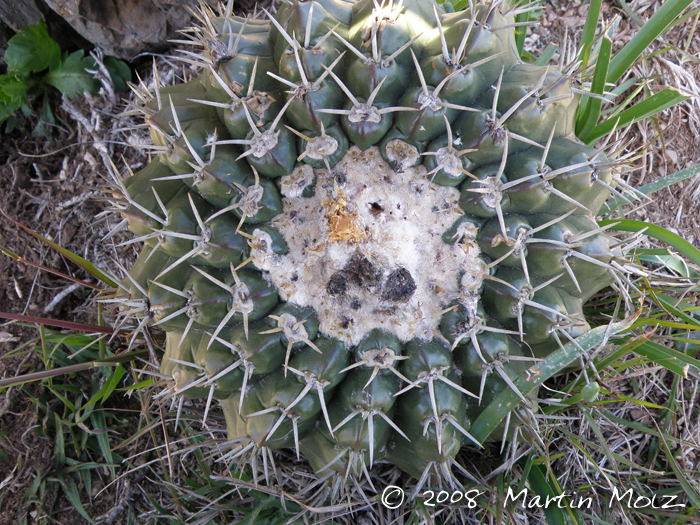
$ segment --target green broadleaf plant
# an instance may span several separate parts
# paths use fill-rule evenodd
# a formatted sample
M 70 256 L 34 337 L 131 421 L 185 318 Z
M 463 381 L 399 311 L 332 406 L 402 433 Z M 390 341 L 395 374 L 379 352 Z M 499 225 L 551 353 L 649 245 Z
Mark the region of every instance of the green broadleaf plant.
M 85 91 L 96 94 L 101 84 L 88 70 L 97 68 L 93 56 L 85 56 L 83 49 L 70 53 L 62 53 L 60 47 L 51 37 L 44 22 L 40 20 L 38 24 L 22 28 L 17 34 L 9 40 L 5 58 L 8 69 L 6 74 L 0 76 L 0 123 L 9 118 L 16 110 L 23 108 L 28 114 L 31 101 L 41 99 L 40 121 L 34 131 L 34 135 L 46 135 L 47 128 L 46 123 L 52 124 L 54 120 L 47 95 L 50 85 L 71 99 Z M 128 65 L 109 56 L 104 62 L 117 91 L 125 89 L 127 81 L 131 80 L 131 71 Z

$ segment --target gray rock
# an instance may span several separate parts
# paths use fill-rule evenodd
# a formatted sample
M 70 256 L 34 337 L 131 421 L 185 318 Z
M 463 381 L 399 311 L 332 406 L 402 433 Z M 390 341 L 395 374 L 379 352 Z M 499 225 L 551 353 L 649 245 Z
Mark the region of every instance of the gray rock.
M 0 0 L 0 21 L 16 32 L 21 28 L 28 25 L 35 25 L 42 17 L 42 13 L 34 0 Z
M 150 51 L 161 51 L 168 46 L 168 40 L 179 37 L 177 31 L 192 24 L 193 18 L 187 7 L 196 9 L 198 4 L 197 0 L 45 0 L 46 4 L 63 18 L 82 36 L 102 49 L 105 54 L 125 59 L 131 59 L 139 53 Z

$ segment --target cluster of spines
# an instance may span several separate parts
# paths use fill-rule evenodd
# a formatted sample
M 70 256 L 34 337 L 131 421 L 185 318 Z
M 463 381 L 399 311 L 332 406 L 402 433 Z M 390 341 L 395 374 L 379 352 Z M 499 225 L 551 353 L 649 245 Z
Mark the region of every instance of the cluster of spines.
M 620 283 L 628 270 L 621 250 L 591 218 L 606 198 L 620 186 L 631 192 L 601 149 L 586 148 L 570 137 L 580 93 L 561 70 L 518 64 L 510 31 L 514 25 L 496 1 L 456 14 L 410 0 L 393 4 L 325 0 L 285 4 L 271 21 L 230 17 L 230 4 L 222 18 L 205 9 L 191 39 L 205 48 L 204 54 L 185 53 L 184 61 L 204 68 L 203 77 L 179 86 L 161 88 L 156 77 L 152 96 L 138 89 L 158 160 L 131 179 L 116 179 L 118 206 L 129 227 L 147 244 L 139 262 L 122 284 L 131 297 L 124 303 L 125 317 L 143 316 L 139 329 L 150 324 L 169 331 L 168 347 L 159 376 L 172 382 L 165 395 L 207 396 L 207 413 L 213 397 L 221 398 L 236 448 L 224 458 L 239 458 L 251 450 L 292 446 L 304 451 L 303 431 L 310 430 L 308 456 L 322 443 L 340 451 L 312 462 L 318 471 L 365 471 L 380 455 L 400 464 L 407 450 L 420 460 L 402 467 L 423 480 L 431 469 L 445 470 L 465 437 L 470 444 L 469 422 L 503 388 L 513 388 L 525 404 L 529 393 L 518 392 L 512 380 L 530 363 L 588 330 L 581 306 L 595 291 L 615 280 Z M 285 254 L 283 235 L 265 224 L 283 209 L 276 180 L 302 162 L 330 172 L 352 144 L 363 150 L 374 145 L 397 171 L 422 161 L 432 182 L 462 189 L 463 222 L 479 229 L 477 240 L 483 256 L 481 299 L 469 286 L 444 312 L 435 341 L 411 341 L 404 347 L 389 333 L 372 333 L 356 349 L 353 363 L 343 343 L 319 336 L 313 314 L 285 311 L 273 287 L 256 271 L 244 268 L 251 260 Z M 436 27 L 430 34 L 419 33 L 408 21 L 407 11 Z M 402 162 L 395 150 L 416 151 L 411 163 Z M 467 242 L 458 227 L 448 242 Z M 411 403 L 393 403 L 396 396 L 411 397 Z M 270 239 L 262 247 L 260 231 Z M 283 380 L 290 372 L 298 382 Z

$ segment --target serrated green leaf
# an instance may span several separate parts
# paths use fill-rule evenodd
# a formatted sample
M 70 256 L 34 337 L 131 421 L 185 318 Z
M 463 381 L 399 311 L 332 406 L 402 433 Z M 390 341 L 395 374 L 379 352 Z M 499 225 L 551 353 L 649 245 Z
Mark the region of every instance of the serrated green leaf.
M 58 67 L 49 72 L 44 78 L 46 82 L 55 87 L 62 93 L 71 98 L 83 93 L 84 89 L 92 93 L 96 93 L 99 88 L 99 83 L 92 74 L 88 73 L 85 69 L 94 67 L 94 60 L 90 57 L 84 57 L 84 52 L 81 49 L 67 56 Z
M 47 27 L 41 19 L 37 25 L 24 27 L 13 37 L 8 42 L 8 46 L 5 56 L 5 61 L 10 69 L 22 73 L 37 73 L 49 68 L 53 69 L 59 64 L 61 53 L 59 45 L 49 36 Z
M 9 98 L 16 99 L 26 98 L 30 85 L 29 80 L 24 76 L 13 73 L 9 73 L 4 75 L 0 75 L 0 92 Z
M 4 121 L 12 115 L 21 105 L 21 100 L 14 100 L 10 99 L 4 100 L 0 97 L 0 122 Z M 12 130 L 9 129 L 5 131 L 9 134 Z

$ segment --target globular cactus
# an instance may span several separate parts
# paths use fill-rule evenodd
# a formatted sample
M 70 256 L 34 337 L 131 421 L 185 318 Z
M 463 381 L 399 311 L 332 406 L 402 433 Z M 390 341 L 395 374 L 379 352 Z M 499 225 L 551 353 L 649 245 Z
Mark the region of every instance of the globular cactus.
M 583 91 L 575 69 L 521 63 L 515 46 L 513 13 L 497 0 L 457 12 L 425 0 L 377 3 L 370 0 L 293 0 L 266 21 L 202 11 L 201 26 L 190 34 L 203 53 L 187 53 L 184 59 L 201 67 L 202 75 L 186 83 L 139 93 L 157 157 L 141 171 L 116 183 L 114 198 L 127 226 L 145 246 L 122 286 L 130 294 L 122 308 L 125 316 L 166 331 L 166 347 L 159 376 L 167 380 L 169 393 L 221 403 L 228 427 L 227 458 L 241 459 L 284 447 L 296 448 L 321 476 L 361 472 L 379 461 L 389 461 L 417 478 L 448 473 L 462 445 L 482 446 L 468 432 L 475 418 L 536 361 L 590 330 L 582 307 L 595 292 L 626 277 L 622 252 L 593 218 L 620 181 L 614 160 L 575 139 L 574 126 Z M 536 392 L 517 392 L 524 420 L 535 408 Z

